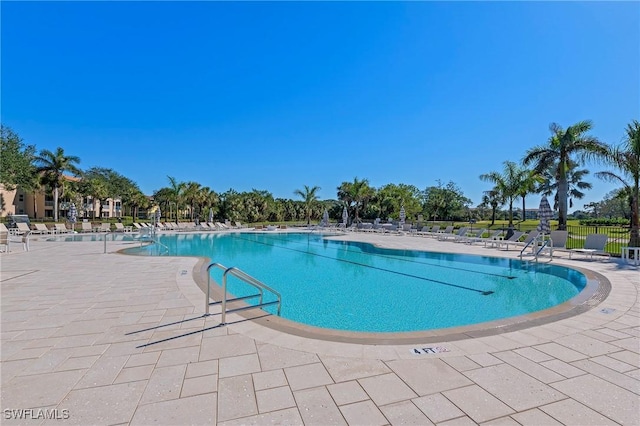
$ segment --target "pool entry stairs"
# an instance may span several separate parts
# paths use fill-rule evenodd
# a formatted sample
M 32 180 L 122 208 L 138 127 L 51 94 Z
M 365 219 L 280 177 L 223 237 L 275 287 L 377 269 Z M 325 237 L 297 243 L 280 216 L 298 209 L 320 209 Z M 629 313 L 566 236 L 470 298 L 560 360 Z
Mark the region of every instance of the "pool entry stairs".
M 207 272 L 208 278 L 207 283 L 205 305 L 205 316 L 210 315 L 210 306 L 220 304 L 221 306 L 221 325 L 226 325 L 226 314 L 229 313 L 266 307 L 266 306 L 277 305 L 277 315 L 280 316 L 281 312 L 281 297 L 280 293 L 236 267 L 227 267 L 219 263 L 211 263 L 207 268 Z M 253 294 L 229 299 L 227 292 L 227 280 L 229 275 L 232 275 L 255 289 L 257 292 Z M 210 296 L 211 280 L 211 269 L 216 268 L 223 270 L 222 279 L 222 288 L 223 296 L 221 301 L 217 302 L 211 302 Z M 230 309 L 227 308 L 228 303 L 245 300 L 256 299 L 257 297 L 259 303 Z M 266 291 L 277 298 L 276 300 L 266 301 L 264 297 Z

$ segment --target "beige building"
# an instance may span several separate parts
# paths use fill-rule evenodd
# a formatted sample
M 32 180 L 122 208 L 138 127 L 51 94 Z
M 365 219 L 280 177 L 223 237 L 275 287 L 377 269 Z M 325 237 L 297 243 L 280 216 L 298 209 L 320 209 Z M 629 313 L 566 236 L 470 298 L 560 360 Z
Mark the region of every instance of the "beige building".
M 0 184 L 0 203 L 1 201 L 0 217 L 5 217 L 16 214 L 27 214 L 31 219 L 42 220 L 52 220 L 54 217 L 54 199 L 51 193 L 42 191 L 34 193 L 28 193 L 19 188 L 10 191 Z M 103 219 L 123 216 L 122 203 L 120 199 L 113 199 L 109 198 L 101 202 L 90 197 L 83 197 L 81 205 L 76 204 L 79 219 L 86 218 L 90 219 L 93 218 Z M 59 201 L 59 218 L 62 219 L 66 217 L 70 204 L 70 199 L 61 198 Z

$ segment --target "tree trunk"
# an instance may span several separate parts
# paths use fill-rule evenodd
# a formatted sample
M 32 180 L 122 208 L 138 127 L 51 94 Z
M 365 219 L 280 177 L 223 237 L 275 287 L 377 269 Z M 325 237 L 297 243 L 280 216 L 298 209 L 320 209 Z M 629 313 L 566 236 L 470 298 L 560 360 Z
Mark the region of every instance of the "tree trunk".
M 526 219 L 526 211 L 525 202 L 525 198 L 523 195 L 522 200 L 522 207 L 523 205 L 522 214 L 522 221 L 524 222 Z
M 59 188 L 56 186 L 54 189 L 54 220 L 57 224 L 58 220 L 59 213 L 58 210 L 58 202 Z
M 567 222 L 567 216 L 568 188 L 568 184 L 565 176 L 561 176 L 558 181 L 558 203 L 559 219 L 558 230 L 566 230 Z
M 511 199 L 509 203 L 509 227 L 513 227 L 513 200 Z

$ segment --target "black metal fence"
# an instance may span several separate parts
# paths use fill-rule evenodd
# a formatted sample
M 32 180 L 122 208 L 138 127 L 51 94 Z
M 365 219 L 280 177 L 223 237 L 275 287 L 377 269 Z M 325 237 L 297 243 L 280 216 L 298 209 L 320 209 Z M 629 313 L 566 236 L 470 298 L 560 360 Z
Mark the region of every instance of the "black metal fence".
M 570 249 L 577 248 L 583 248 L 587 235 L 592 234 L 604 234 L 608 236 L 608 240 L 604 250 L 614 256 L 621 256 L 621 248 L 629 245 L 630 235 L 630 230 L 628 227 L 616 226 L 581 226 L 567 226 L 568 238 L 566 247 Z M 533 224 L 528 226 L 515 226 L 516 229 L 527 232 L 536 229 L 537 225 Z M 554 224 L 552 230 L 558 227 Z

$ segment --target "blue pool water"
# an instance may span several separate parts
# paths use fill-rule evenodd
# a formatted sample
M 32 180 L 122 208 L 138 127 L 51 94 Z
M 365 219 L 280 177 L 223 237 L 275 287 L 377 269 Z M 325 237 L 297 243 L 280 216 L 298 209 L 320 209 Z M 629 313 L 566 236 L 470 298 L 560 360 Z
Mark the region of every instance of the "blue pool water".
M 223 234 L 193 234 L 163 235 L 158 240 L 169 249 L 168 255 L 205 256 L 228 267 L 235 266 L 282 293 L 282 316 L 293 321 L 324 328 L 366 332 L 390 332 L 426 330 L 473 324 L 521 315 L 555 306 L 577 295 L 586 285 L 586 277 L 578 271 L 554 265 L 525 264 L 518 260 L 458 254 L 383 249 L 364 243 L 332 241 L 315 234 L 291 233 L 245 233 Z M 256 293 L 236 278 L 229 278 L 229 293 L 238 296 Z M 158 244 L 128 250 L 131 254 L 167 255 L 167 250 Z M 213 269 L 211 278 L 221 284 L 221 271 Z

